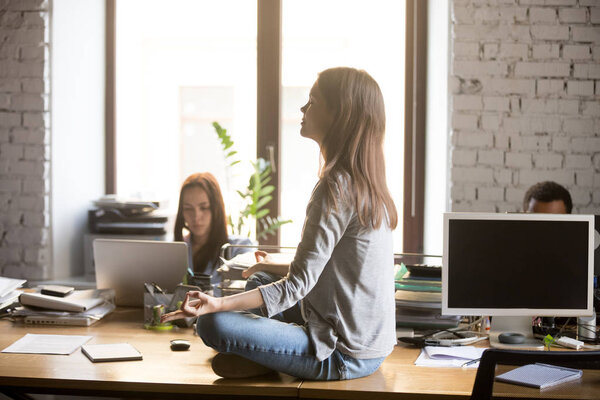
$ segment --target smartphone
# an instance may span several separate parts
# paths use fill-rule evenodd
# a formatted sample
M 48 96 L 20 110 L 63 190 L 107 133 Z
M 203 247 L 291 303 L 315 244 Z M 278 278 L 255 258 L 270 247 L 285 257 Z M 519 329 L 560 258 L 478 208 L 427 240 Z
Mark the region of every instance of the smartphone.
M 41 294 L 60 297 L 64 297 L 73 292 L 74 291 L 74 287 L 63 286 L 59 285 L 46 285 L 41 287 Z

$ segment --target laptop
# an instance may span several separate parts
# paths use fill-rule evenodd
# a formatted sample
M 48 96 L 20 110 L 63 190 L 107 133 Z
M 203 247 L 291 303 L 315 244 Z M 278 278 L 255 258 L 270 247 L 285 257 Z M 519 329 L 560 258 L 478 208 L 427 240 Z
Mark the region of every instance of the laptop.
M 144 283 L 155 283 L 167 293 L 173 293 L 176 286 L 180 284 L 188 268 L 188 249 L 187 244 L 180 242 L 172 242 L 147 240 L 95 239 L 93 243 L 93 251 L 97 289 L 110 288 L 115 289 L 115 305 L 120 306 L 144 306 Z

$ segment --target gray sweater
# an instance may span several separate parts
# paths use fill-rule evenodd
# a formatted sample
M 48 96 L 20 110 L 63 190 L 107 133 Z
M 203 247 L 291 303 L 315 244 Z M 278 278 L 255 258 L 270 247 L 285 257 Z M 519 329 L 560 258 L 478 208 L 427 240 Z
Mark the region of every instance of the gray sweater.
M 349 187 L 344 187 L 346 201 L 339 200 L 337 210 L 330 209 L 327 203 L 325 182 L 320 181 L 316 186 L 309 202 L 301 240 L 287 276 L 272 284 L 260 287 L 269 317 L 289 308 L 302 299 L 302 312 L 318 360 L 325 360 L 336 349 L 355 358 L 364 359 L 383 357 L 391 353 L 395 344 L 395 316 L 392 233 L 384 219 L 379 229 L 364 228 L 359 223 Z M 338 199 L 345 197 L 336 192 Z

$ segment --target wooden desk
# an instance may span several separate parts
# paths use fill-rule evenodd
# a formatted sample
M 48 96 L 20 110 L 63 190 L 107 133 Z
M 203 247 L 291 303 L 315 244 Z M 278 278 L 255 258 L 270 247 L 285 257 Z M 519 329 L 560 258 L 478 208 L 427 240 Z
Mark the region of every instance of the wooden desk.
M 212 372 L 210 361 L 215 353 L 192 334 L 192 329 L 162 332 L 149 331 L 142 328 L 142 310 L 122 307 L 91 327 L 73 327 L 16 325 L 6 320 L 0 321 L 0 349 L 3 349 L 27 333 L 90 335 L 94 338 L 88 343 L 106 343 L 129 342 L 143 354 L 144 361 L 101 363 L 93 364 L 78 350 L 69 356 L 53 355 L 12 354 L 0 353 L 0 386 L 2 390 L 11 389 L 28 393 L 53 393 L 127 397 L 132 396 L 167 398 L 269 398 L 378 399 L 469 399 L 476 373 L 475 369 L 437 368 L 418 367 L 413 364 L 419 353 L 417 349 L 398 346 L 375 373 L 368 377 L 354 380 L 326 382 L 304 381 L 282 374 L 276 374 L 255 379 L 241 380 L 221 379 Z M 585 371 L 582 382 L 562 385 L 544 392 L 534 389 L 499 383 L 495 385 L 495 394 L 507 397 L 593 399 L 600 399 L 600 371 Z M 168 341 L 176 338 L 190 339 L 192 344 L 189 352 L 171 352 Z

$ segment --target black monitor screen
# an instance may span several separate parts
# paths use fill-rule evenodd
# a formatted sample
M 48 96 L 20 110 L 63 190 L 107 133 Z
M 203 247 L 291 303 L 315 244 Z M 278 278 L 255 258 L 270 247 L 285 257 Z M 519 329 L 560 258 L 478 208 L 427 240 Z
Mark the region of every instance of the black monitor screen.
M 538 309 L 586 309 L 588 298 L 588 221 L 507 220 L 449 219 L 447 242 L 448 308 L 477 308 L 510 309 L 515 308 Z

